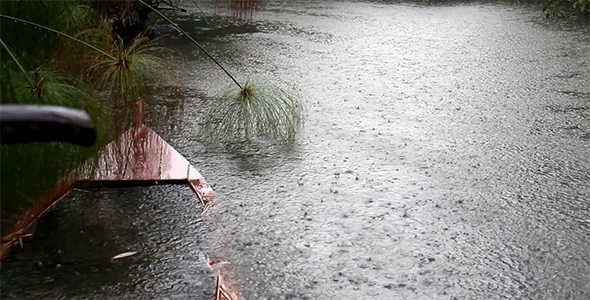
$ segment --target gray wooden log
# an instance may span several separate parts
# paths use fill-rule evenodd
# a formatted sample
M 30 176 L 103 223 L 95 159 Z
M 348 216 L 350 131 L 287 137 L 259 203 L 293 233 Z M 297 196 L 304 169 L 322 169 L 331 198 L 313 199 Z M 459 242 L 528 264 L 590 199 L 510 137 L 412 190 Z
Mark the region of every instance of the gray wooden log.
M 41 105 L 0 105 L 0 143 L 4 144 L 57 141 L 60 142 L 67 142 L 84 146 L 90 146 L 94 144 L 96 136 L 94 125 L 91 118 L 85 111 L 81 110 L 57 106 Z

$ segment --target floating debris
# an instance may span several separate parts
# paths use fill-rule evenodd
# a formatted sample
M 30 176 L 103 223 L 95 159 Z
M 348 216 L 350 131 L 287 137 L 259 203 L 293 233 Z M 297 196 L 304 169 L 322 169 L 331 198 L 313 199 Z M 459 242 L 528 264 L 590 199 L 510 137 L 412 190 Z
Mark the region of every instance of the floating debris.
M 114 259 L 112 260 L 123 258 L 137 254 L 139 252 L 126 252 L 119 254 L 111 258 Z

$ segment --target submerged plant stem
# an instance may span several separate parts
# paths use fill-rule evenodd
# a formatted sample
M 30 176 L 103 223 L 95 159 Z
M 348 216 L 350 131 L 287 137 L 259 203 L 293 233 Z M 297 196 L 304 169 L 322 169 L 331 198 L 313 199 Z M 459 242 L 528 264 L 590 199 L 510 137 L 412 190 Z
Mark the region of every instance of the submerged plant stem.
M 20 63 L 14 54 L 4 42 L 0 38 L 0 42 L 5 50 L 7 51 L 13 60 L 20 69 L 31 85 L 32 86 L 36 85 L 35 84 L 31 77 L 28 75 L 24 68 Z
M 0 13 L 0 17 L 13 20 L 16 21 L 38 27 L 45 30 L 55 33 L 55 34 L 63 36 L 69 39 L 73 40 L 86 46 L 93 50 L 94 50 L 114 60 L 116 60 L 116 58 L 107 53 L 100 49 L 88 43 L 67 34 L 51 28 L 38 24 L 32 22 L 17 18 L 1 14 Z
M 153 11 L 177 29 L 193 43 L 201 50 L 221 68 L 238 86 L 241 89 L 243 89 L 242 85 L 223 67 L 219 61 L 218 61 L 184 30 L 174 23 L 174 22 L 159 11 L 146 3 L 142 0 L 136 0 L 138 1 Z
M 207 25 L 208 25 L 208 21 L 206 17 L 205 12 L 201 8 L 196 1 L 192 1 L 193 4 L 200 10 Z

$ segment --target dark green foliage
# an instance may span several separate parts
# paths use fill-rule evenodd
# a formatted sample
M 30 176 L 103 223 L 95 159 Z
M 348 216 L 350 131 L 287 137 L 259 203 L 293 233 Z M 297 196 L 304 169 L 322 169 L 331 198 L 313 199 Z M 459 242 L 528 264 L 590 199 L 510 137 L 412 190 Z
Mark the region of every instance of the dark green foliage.
M 571 13 L 576 11 L 583 14 L 587 14 L 588 12 L 587 8 L 590 0 L 538 0 L 543 6 L 543 11 L 547 17 L 554 16 L 568 17 Z
M 0 146 L 0 162 L 1 170 L 0 185 L 3 224 L 56 182 L 87 159 L 111 138 L 109 128 L 112 121 L 106 110 L 97 99 L 97 95 L 88 87 L 84 83 L 57 73 L 39 69 L 31 72 L 30 77 L 39 85 L 35 91 L 29 86 L 29 82 L 21 72 L 2 67 L 2 104 L 10 103 L 14 104 L 25 103 L 51 104 L 84 109 L 92 116 L 98 134 L 96 144 L 92 147 L 84 147 L 63 143 L 37 143 Z
M 146 83 L 155 81 L 166 68 L 162 60 L 156 55 L 161 49 L 150 46 L 144 37 L 133 38 L 127 45 L 118 37 L 113 37 L 109 26 L 93 8 L 77 1 L 3 1 L 0 19 L 2 23 L 0 67 L 1 104 L 49 104 L 84 109 L 92 116 L 97 130 L 97 142 L 94 147 L 87 148 L 61 143 L 37 143 L 21 145 L 1 145 L 2 212 L 17 212 L 54 184 L 59 179 L 77 167 L 118 134 L 125 130 L 134 119 L 136 103 Z M 69 72 L 77 69 L 78 74 Z
M 63 143 L 37 143 L 0 146 L 0 183 L 2 215 L 2 225 L 8 224 L 15 215 L 43 192 L 49 188 L 60 178 L 74 169 L 88 158 L 112 138 L 112 119 L 109 112 L 94 90 L 75 75 L 59 69 L 61 65 L 56 58 L 64 44 L 64 38 L 44 30 L 0 17 L 0 39 L 3 43 L 0 47 L 0 103 L 5 104 L 49 104 L 84 109 L 92 116 L 97 130 L 97 141 L 95 146 L 89 148 Z M 91 28 L 96 24 L 92 9 L 75 1 L 1 1 L 0 6 L 2 14 L 21 17 L 66 33 L 72 34 Z
M 80 4 L 76 1 L 50 1 L 0 1 L 0 11 L 2 14 L 33 21 L 37 23 L 57 30 L 69 34 L 74 34 L 88 28 L 92 28 L 99 20 L 90 7 Z M 46 64 L 47 59 L 50 59 L 56 48 L 63 42 L 59 36 L 53 34 L 49 34 L 45 31 L 39 29 L 35 30 L 32 26 L 19 23 L 10 20 L 0 19 L 0 28 L 2 28 L 0 36 L 15 52 L 17 55 L 35 66 Z

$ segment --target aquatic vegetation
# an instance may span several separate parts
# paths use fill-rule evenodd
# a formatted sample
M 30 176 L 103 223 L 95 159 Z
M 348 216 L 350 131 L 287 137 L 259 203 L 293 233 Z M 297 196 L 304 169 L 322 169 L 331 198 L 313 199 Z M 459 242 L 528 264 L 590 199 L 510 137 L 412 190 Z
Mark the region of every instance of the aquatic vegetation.
M 154 54 L 157 52 L 163 53 L 166 49 L 152 45 L 146 37 L 140 36 L 133 39 L 129 45 L 126 45 L 120 37 L 112 38 L 113 42 L 108 43 L 112 46 L 110 51 L 101 49 L 87 42 L 54 29 L 45 26 L 21 19 L 0 14 L 0 17 L 31 25 L 37 28 L 49 31 L 78 43 L 96 52 L 92 65 L 87 72 L 93 76 L 98 76 L 96 82 L 99 87 L 105 88 L 115 92 L 115 96 L 119 98 L 136 98 L 147 81 L 155 79 L 157 75 L 160 75 L 160 71 L 169 71 L 166 65 L 162 59 Z M 21 65 L 18 66 L 24 71 Z
M 568 16 L 568 11 L 574 10 L 582 13 L 586 13 L 589 11 L 586 9 L 590 4 L 590 0 L 538 0 L 538 2 L 542 2 L 543 6 L 543 12 L 545 12 L 547 17 L 554 16 Z
M 52 28 L 60 32 L 71 35 L 95 26 L 100 20 L 93 12 L 91 8 L 76 1 L 60 1 L 41 0 L 37 1 L 0 1 L 0 12 L 5 15 L 27 20 L 34 20 L 35 23 Z M 36 30 L 33 26 L 10 19 L 2 18 L 0 24 L 2 30 L 1 35 L 4 42 L 13 47 L 16 51 L 17 56 L 23 55 L 23 59 L 32 65 L 44 65 L 53 60 L 63 41 L 61 36 L 54 34 L 49 34 L 42 30 Z
M 4 225 L 11 220 L 3 214 L 17 212 L 85 161 L 132 124 L 136 116 L 137 100 L 141 98 L 148 104 L 152 101 L 145 96 L 152 85 L 171 73 L 163 58 L 169 50 L 150 44 L 147 38 L 140 35 L 130 39 L 114 35 L 113 25 L 108 23 L 104 16 L 113 13 L 116 4 L 126 8 L 120 12 L 127 16 L 152 10 L 178 29 L 214 61 L 236 84 L 237 90 L 220 99 L 206 117 L 208 121 L 204 129 L 213 140 L 247 139 L 262 136 L 282 142 L 292 142 L 296 137 L 302 125 L 302 107 L 299 100 L 278 88 L 248 84 L 243 85 L 197 42 L 168 18 L 142 0 L 100 1 L 43 1 L 2 1 L 0 19 L 3 30 L 0 37 L 2 103 L 31 103 L 61 105 L 86 110 L 92 117 L 97 129 L 97 141 L 94 147 L 87 148 L 63 143 L 41 143 L 0 146 L 2 157 L 2 212 Z M 153 126 L 170 121 L 160 115 L 149 120 Z
M 269 87 L 246 84 L 242 89 L 230 92 L 222 99 L 213 103 L 205 122 L 205 131 L 210 141 L 222 141 L 234 139 L 250 140 L 256 137 L 265 137 L 282 142 L 291 142 L 297 137 L 302 124 L 302 106 L 299 100 L 277 87 Z
M 148 44 L 145 38 L 139 37 L 126 45 L 120 40 L 104 34 L 105 22 L 88 21 L 82 17 L 92 12 L 92 8 L 72 2 L 65 6 L 60 2 L 51 1 L 35 3 L 11 1 L 2 3 L 2 12 L 0 18 L 3 28 L 1 39 L 1 86 L 3 104 L 49 104 L 84 109 L 92 116 L 97 130 L 97 140 L 95 146 L 88 148 L 62 143 L 44 143 L 5 145 L 0 146 L 2 158 L 2 224 L 10 223 L 9 215 L 19 211 L 60 179 L 85 161 L 132 123 L 135 116 L 135 103 L 145 86 L 158 78 L 161 72 L 167 70 L 162 59 L 156 56 L 158 49 Z M 21 36 L 40 37 L 35 46 L 28 40 L 23 40 Z M 39 12 L 45 5 L 47 11 L 56 12 L 50 18 Z M 35 23 L 18 17 L 29 16 Z M 65 15 L 73 17 L 63 21 Z M 71 73 L 72 69 L 81 73 Z
M 1 164 L 2 218 L 2 222 L 9 222 L 11 218 L 3 213 L 15 213 L 23 209 L 31 201 L 80 164 L 86 160 L 111 138 L 111 129 L 112 119 L 91 88 L 81 82 L 57 72 L 41 68 L 36 70 L 29 75 L 35 84 L 31 86 L 23 73 L 8 69 L 2 69 L 2 99 L 3 103 L 21 104 L 30 103 L 60 105 L 83 109 L 91 115 L 98 133 L 95 145 L 91 147 L 85 147 L 64 143 L 41 143 L 4 145 L 0 147 Z
M 247 18 L 251 17 L 253 13 L 260 5 L 260 0 L 216 0 L 217 6 L 230 12 L 237 18 Z
M 169 71 L 168 67 L 160 57 L 155 55 L 156 52 L 164 52 L 164 48 L 153 46 L 146 37 L 139 36 L 132 40 L 129 46 L 125 46 L 121 38 L 114 42 L 114 46 L 112 52 L 112 57 L 101 57 L 103 59 L 97 59 L 95 66 L 93 68 L 99 74 L 98 83 L 108 90 L 115 91 L 118 97 L 129 99 L 139 96 L 146 83 L 154 81 L 160 75 Z
M 50 143 L 16 144 L 0 146 L 1 165 L 2 217 L 3 226 L 11 220 L 11 215 L 20 211 L 43 192 L 52 187 L 57 181 L 86 160 L 111 138 L 113 120 L 92 89 L 84 83 L 53 70 L 41 68 L 32 72 L 28 75 L 36 85 L 31 86 L 23 73 L 3 68 L 2 73 L 2 103 L 23 104 L 33 103 L 59 105 L 83 109 L 91 115 L 98 134 L 94 147 L 83 147 L 71 144 L 54 142 Z
M 112 0 L 108 1 L 92 0 L 86 0 L 87 4 L 91 7 L 100 15 L 104 17 L 111 17 L 115 16 L 119 19 L 128 19 L 133 14 L 136 9 L 136 4 L 134 0 Z
M 170 70 L 166 64 L 156 53 L 164 53 L 165 49 L 152 45 L 146 37 L 138 36 L 132 40 L 130 44 L 126 45 L 120 37 L 113 41 L 110 53 L 100 53 L 95 58 L 91 67 L 89 68 L 88 73 L 95 81 L 95 87 L 112 92 L 112 99 L 123 101 L 114 104 L 118 107 L 133 105 L 145 89 L 148 83 L 155 81 L 159 75 L 166 74 L 171 76 Z
M 148 7 L 178 30 L 219 66 L 231 79 L 239 87 L 238 91 L 230 92 L 223 98 L 214 104 L 213 108 L 209 109 L 206 118 L 205 132 L 211 141 L 249 140 L 258 136 L 267 137 L 273 140 L 283 143 L 293 142 L 299 133 L 302 126 L 303 109 L 300 100 L 277 87 L 265 87 L 248 84 L 243 85 L 218 61 L 184 30 L 177 25 L 173 21 L 156 9 L 150 6 L 142 0 L 137 0 Z

